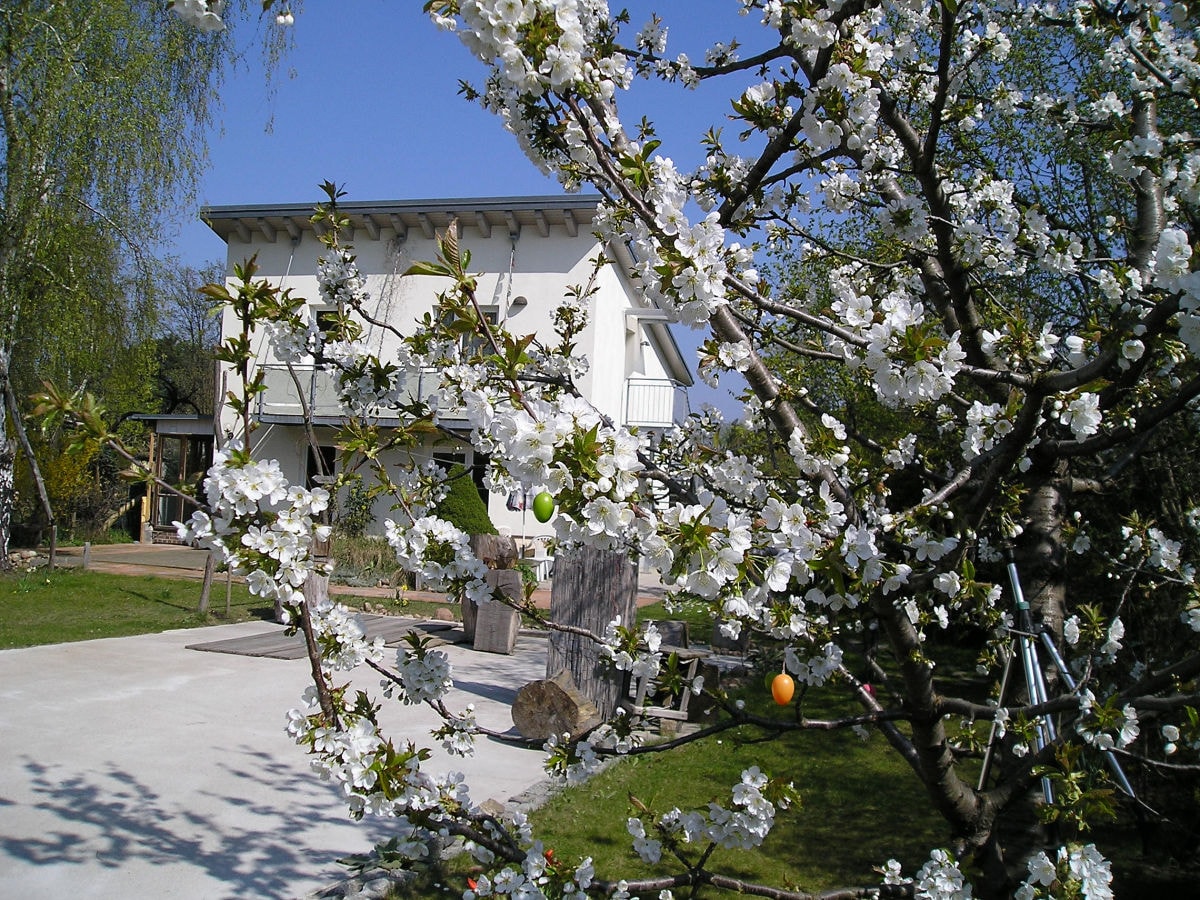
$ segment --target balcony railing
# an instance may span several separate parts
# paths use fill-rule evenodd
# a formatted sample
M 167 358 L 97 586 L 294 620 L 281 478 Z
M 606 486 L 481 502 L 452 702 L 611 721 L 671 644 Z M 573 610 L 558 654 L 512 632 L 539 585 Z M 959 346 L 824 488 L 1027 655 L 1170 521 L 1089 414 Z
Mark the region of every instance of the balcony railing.
M 315 424 L 337 425 L 346 417 L 338 400 L 337 379 L 335 374 L 309 366 L 293 366 L 291 373 L 285 365 L 269 364 L 261 367 L 264 390 L 255 398 L 254 413 L 260 422 L 275 424 L 301 424 L 304 420 L 305 408 Z M 669 379 L 635 378 L 626 379 L 624 397 L 623 423 L 630 426 L 668 428 L 682 421 L 689 411 L 686 391 L 683 386 Z M 428 399 L 437 387 L 438 373 L 430 371 L 412 371 L 405 374 L 402 394 L 409 400 Z M 400 419 L 395 411 L 388 407 L 368 411 L 368 416 L 384 423 Z M 451 423 L 458 417 L 443 410 L 442 420 Z
M 293 366 L 291 372 L 286 365 L 272 364 L 261 366 L 264 390 L 256 397 L 255 416 L 265 423 L 296 424 L 303 422 L 306 410 L 316 424 L 338 424 L 346 416 L 338 399 L 337 374 L 310 366 Z M 410 401 L 431 396 L 437 379 L 432 372 L 414 371 L 403 374 L 401 396 Z M 384 422 L 399 420 L 394 409 L 382 408 L 368 410 L 367 416 Z
M 669 379 L 631 377 L 626 379 L 624 423 L 629 426 L 668 428 L 683 421 L 690 412 L 686 390 L 681 384 Z

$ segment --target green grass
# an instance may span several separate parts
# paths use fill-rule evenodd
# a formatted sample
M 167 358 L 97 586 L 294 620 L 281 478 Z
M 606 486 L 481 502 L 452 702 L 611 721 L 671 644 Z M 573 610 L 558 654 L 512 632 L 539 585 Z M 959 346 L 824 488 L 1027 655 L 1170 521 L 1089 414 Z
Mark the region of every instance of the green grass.
M 667 873 L 669 868 L 645 866 L 633 853 L 624 822 L 634 813 L 631 796 L 652 810 L 641 817 L 647 823 L 673 807 L 703 810 L 710 800 L 731 808 L 730 791 L 745 769 L 757 765 L 769 776 L 793 783 L 802 797 L 800 806 L 778 811 L 775 825 L 763 846 L 753 851 L 716 850 L 709 868 L 750 881 L 811 891 L 854 885 L 878 884 L 879 878 L 872 868 L 895 856 L 910 872 L 928 857 L 928 848 L 946 842 L 945 824 L 933 813 L 916 778 L 877 735 L 865 742 L 850 732 L 792 732 L 771 741 L 758 729 L 744 728 L 692 743 L 681 749 L 623 759 L 583 785 L 558 794 L 532 815 L 536 833 L 563 859 L 592 855 L 599 875 L 635 878 Z
M 201 581 L 144 576 L 118 575 L 64 568 L 51 573 L 37 570 L 0 576 L 0 649 L 142 634 L 182 628 L 256 620 L 271 621 L 274 613 L 271 603 L 250 595 L 243 583 L 233 582 L 229 617 L 225 618 L 225 577 L 218 577 L 212 586 L 208 615 L 197 614 Z M 360 609 L 368 602 L 374 610 L 382 606 L 389 614 L 432 619 L 439 608 L 450 608 L 458 619 L 462 617 L 456 604 L 440 604 L 400 598 L 364 598 L 346 595 L 334 598 L 350 607 Z
M 38 570 L 0 576 L 0 648 L 11 648 L 158 632 L 173 629 L 252 620 L 270 620 L 274 610 L 260 598 L 250 596 L 242 584 L 233 584 L 229 619 L 224 617 L 225 591 L 223 580 L 213 585 L 208 616 L 200 616 L 196 611 L 200 595 L 201 582 L 59 569 L 51 573 Z

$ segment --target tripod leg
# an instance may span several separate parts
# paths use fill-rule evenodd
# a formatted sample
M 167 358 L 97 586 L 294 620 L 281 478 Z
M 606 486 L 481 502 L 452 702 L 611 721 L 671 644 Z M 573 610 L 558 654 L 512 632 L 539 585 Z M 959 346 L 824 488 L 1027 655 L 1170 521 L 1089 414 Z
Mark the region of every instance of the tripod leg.
M 1049 634 L 1043 630 L 1040 634 L 1041 640 L 1069 690 L 1074 693 L 1078 687 L 1065 662 Z M 1112 751 L 1108 750 L 1104 754 L 1107 765 L 1123 791 L 1131 798 L 1135 798 L 1134 790 L 1116 756 Z
M 998 737 L 998 724 L 993 719 L 984 755 L 977 787 L 977 791 L 983 791 L 989 776 Z M 1005 661 L 997 701 L 997 707 L 1003 707 L 1008 694 L 1015 647 L 1011 643 L 1005 654 Z
M 1032 636 L 1025 634 L 1018 639 L 1021 651 L 1025 677 L 1031 705 L 1036 706 L 1046 702 L 1046 689 L 1040 666 L 1036 645 Z M 1039 752 L 1053 741 L 1053 727 L 1048 718 L 1042 715 L 1035 722 L 1035 745 Z M 1053 804 L 1053 784 L 1047 776 L 1042 776 L 1042 785 L 1046 803 Z

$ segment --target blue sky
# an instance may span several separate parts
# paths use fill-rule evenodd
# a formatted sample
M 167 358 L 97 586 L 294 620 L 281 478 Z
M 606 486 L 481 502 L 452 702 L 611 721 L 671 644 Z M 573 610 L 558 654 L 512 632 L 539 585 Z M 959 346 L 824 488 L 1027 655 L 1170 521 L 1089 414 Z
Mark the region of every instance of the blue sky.
M 352 200 L 380 200 L 560 193 L 558 182 L 536 171 L 495 116 L 457 95 L 460 78 L 478 82 L 484 70 L 453 34 L 438 31 L 420 10 L 420 3 L 389 0 L 309 0 L 292 27 L 295 46 L 274 76 L 274 92 L 270 91 L 251 35 L 243 35 L 244 58 L 229 75 L 222 91 L 222 111 L 208 143 L 211 166 L 198 191 L 199 203 L 209 205 L 319 201 L 318 184 L 327 179 L 345 185 Z M 639 83 L 634 94 L 639 104 L 631 122 L 645 114 L 660 125 L 666 151 L 683 168 L 702 160 L 698 137 L 729 108 L 713 94 Z M 750 22 L 729 12 L 738 5 L 730 0 L 661 0 L 657 3 L 627 3 L 637 27 L 657 8 L 671 26 L 669 51 L 701 56 L 707 39 L 746 30 Z M 223 244 L 195 219 L 183 225 L 174 250 L 190 265 L 224 257 Z M 727 32 L 709 30 L 714 20 L 727 22 Z
M 222 92 L 222 111 L 209 141 L 210 169 L 197 191 L 200 205 L 318 202 L 319 184 L 327 179 L 345 186 L 350 199 L 364 201 L 561 193 L 557 181 L 540 173 L 523 155 L 498 118 L 458 95 L 460 78 L 479 83 L 484 70 L 454 35 L 439 31 L 420 10 L 421 3 L 390 0 L 308 0 L 293 27 L 294 47 L 274 74 L 274 90 L 269 90 L 254 37 L 243 34 L 244 58 L 232 68 Z M 683 169 L 703 161 L 698 138 L 728 110 L 728 100 L 711 91 L 690 91 L 639 82 L 625 108 L 627 122 L 647 116 L 659 126 L 665 152 Z M 733 0 L 664 0 L 611 4 L 630 8 L 635 29 L 657 9 L 670 26 L 668 51 L 702 58 L 706 44 L 751 30 L 755 24 L 737 15 Z M 224 258 L 225 245 L 192 215 L 185 215 L 178 237 L 166 248 L 192 267 Z M 680 342 L 694 347 L 696 339 L 679 332 Z

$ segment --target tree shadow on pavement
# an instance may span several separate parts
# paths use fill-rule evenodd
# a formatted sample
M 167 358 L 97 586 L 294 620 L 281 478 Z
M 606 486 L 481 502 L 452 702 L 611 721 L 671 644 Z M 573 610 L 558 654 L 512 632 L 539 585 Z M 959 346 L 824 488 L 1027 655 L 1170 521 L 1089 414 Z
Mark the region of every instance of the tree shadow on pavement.
M 134 861 L 150 866 L 183 866 L 177 896 L 215 897 L 214 888 L 228 898 L 297 896 L 297 884 L 346 877 L 333 860 L 386 839 L 390 834 L 387 821 L 350 822 L 337 789 L 251 748 L 241 748 L 213 781 L 217 787 L 187 796 L 165 796 L 117 766 L 77 774 L 29 759 L 23 761 L 33 799 L 29 823 L 39 823 L 21 835 L 9 823 L 0 839 L 0 852 L 31 866 L 79 866 L 81 880 L 92 866 L 115 871 Z M 193 869 L 198 893 L 187 892 L 187 869 Z M 134 882 L 123 882 L 129 896 L 145 896 Z M 46 827 L 47 813 L 61 822 L 61 827 Z M 248 788 L 243 794 L 235 790 L 242 783 Z

